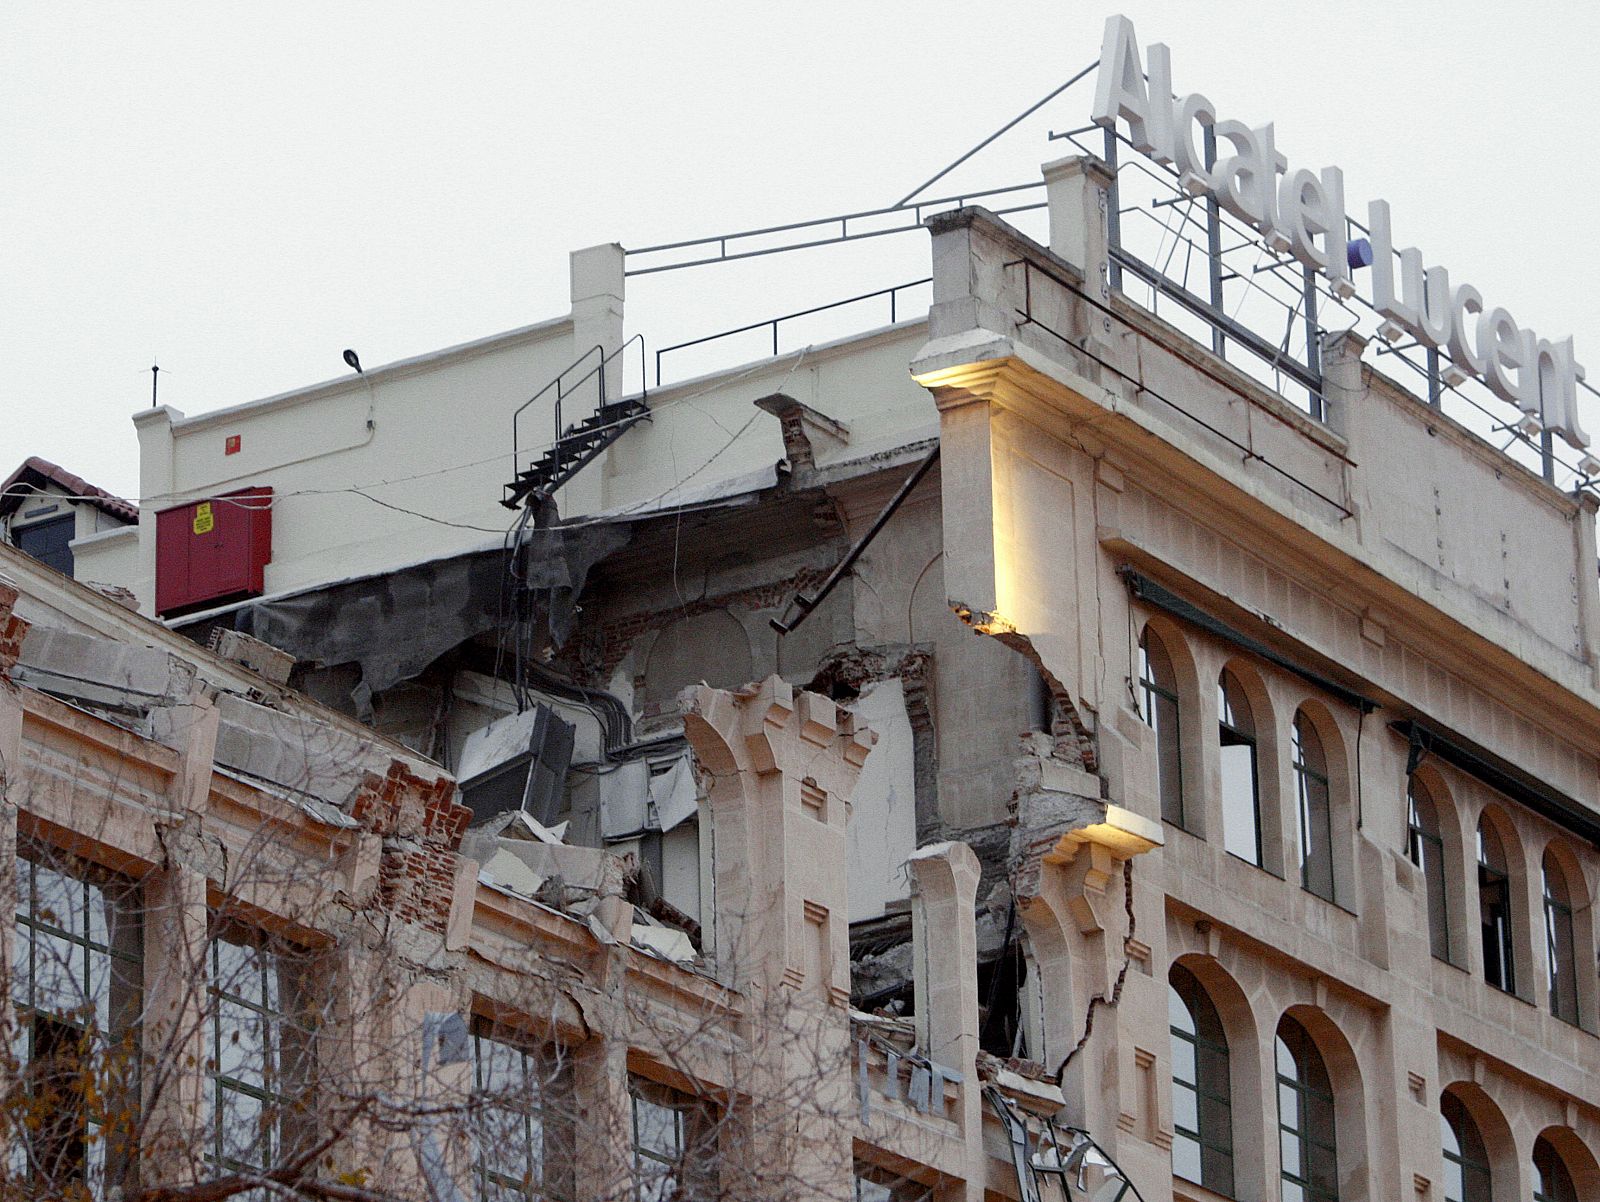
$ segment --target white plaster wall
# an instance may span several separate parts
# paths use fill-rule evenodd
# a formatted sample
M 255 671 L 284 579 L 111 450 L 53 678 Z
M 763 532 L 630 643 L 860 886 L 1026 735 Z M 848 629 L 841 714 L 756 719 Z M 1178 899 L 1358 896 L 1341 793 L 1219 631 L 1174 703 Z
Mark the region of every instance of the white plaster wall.
M 512 514 L 497 504 L 512 473 L 511 413 L 572 361 L 571 323 L 558 320 L 263 401 L 189 418 L 165 407 L 139 413 L 143 511 L 138 573 L 112 581 L 133 587 L 146 609 L 153 603 L 155 512 L 186 499 L 264 485 L 274 488 L 273 557 L 265 575 L 268 595 L 371 573 L 487 545 L 511 523 Z M 524 441 L 547 443 L 554 429 L 551 406 L 544 402 L 523 416 Z M 238 436 L 240 451 L 226 455 L 227 439 Z
M 848 444 L 813 438 L 818 468 L 892 448 L 937 432 L 936 412 L 926 391 L 911 381 L 906 365 L 925 338 L 925 324 L 916 322 L 807 352 L 786 353 L 775 360 L 684 383 L 650 395 L 651 422 L 634 428 L 610 449 L 605 462 L 602 509 L 649 508 L 673 498 L 676 487 L 695 494 L 717 483 L 772 467 L 784 454 L 778 419 L 753 407 L 754 400 L 780 391 L 850 427 Z
M 903 688 L 898 678 L 869 683 L 851 707 L 859 722 L 877 734 L 878 740 L 864 763 L 856 786 L 847 832 L 850 922 L 880 917 L 890 902 L 910 897 L 909 879 L 902 865 L 915 848 L 914 748 L 912 730 L 907 716 Z

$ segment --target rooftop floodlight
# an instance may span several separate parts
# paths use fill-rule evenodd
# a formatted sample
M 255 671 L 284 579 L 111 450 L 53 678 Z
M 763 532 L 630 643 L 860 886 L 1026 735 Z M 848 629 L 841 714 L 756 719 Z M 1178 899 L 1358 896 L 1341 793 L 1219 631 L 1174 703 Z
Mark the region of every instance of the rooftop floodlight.
M 1404 328 L 1392 320 L 1386 320 L 1378 327 L 1377 336 L 1387 342 L 1392 344 L 1400 342 L 1405 334 Z
M 1579 461 L 1577 468 L 1580 475 L 1591 478 L 1600 475 L 1600 460 L 1589 454 L 1584 454 Z
M 1210 190 L 1206 180 L 1196 172 L 1190 171 L 1184 171 L 1180 176 L 1178 183 L 1183 190 L 1193 196 L 1203 196 Z
M 1346 300 L 1355 295 L 1356 289 L 1353 282 L 1348 277 L 1338 277 L 1331 281 L 1330 286 L 1333 293 L 1339 300 Z
M 359 374 L 363 374 L 363 370 L 357 353 L 352 349 L 347 348 L 343 352 L 343 360 L 353 369 Z
M 1515 425 L 1516 430 L 1527 437 L 1531 438 L 1540 434 L 1543 428 L 1540 418 L 1536 414 L 1526 413 Z
M 1469 373 L 1454 362 L 1450 362 L 1444 368 L 1442 374 L 1443 381 L 1447 386 L 1458 387 L 1467 381 L 1470 377 Z
M 1347 241 L 1347 263 L 1351 271 L 1371 266 L 1374 260 L 1371 242 L 1365 236 Z
M 1268 247 L 1274 254 L 1281 255 L 1288 253 L 1293 246 L 1290 240 L 1281 230 L 1273 229 L 1266 235 L 1266 243 Z

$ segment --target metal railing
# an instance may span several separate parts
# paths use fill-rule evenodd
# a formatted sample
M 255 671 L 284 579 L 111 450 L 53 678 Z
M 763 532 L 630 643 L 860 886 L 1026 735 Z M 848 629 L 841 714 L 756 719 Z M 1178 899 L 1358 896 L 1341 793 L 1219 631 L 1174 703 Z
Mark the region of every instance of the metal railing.
M 676 251 L 688 252 L 715 248 L 716 252 L 667 263 L 627 267 L 625 276 L 643 275 L 894 234 L 921 230 L 925 214 L 954 207 L 964 207 L 972 201 L 1011 194 L 1040 191 L 1045 187 L 1042 181 L 965 193 L 959 195 L 719 235 L 625 250 L 627 261 L 634 262 Z M 778 235 L 793 235 L 773 245 L 741 250 L 738 243 Z M 1041 200 L 994 210 L 999 215 L 1045 208 L 1045 202 Z M 874 219 L 884 220 L 904 216 L 908 220 L 881 228 L 852 229 L 852 223 L 859 227 Z
M 563 435 L 563 402 L 591 379 L 597 379 L 598 398 L 596 413 L 606 405 L 605 368 L 636 342 L 640 345 L 641 401 L 647 394 L 647 380 L 645 376 L 646 348 L 643 333 L 636 333 L 607 355 L 602 345 L 597 344 L 582 353 L 578 358 L 515 410 L 513 414 L 513 479 L 521 471 L 520 422 L 523 413 L 553 389 L 555 393 L 553 408 L 554 420 L 554 435 L 549 447 L 556 455 L 555 466 L 560 468 L 560 446 Z M 583 375 L 569 385 L 566 378 L 592 360 L 592 364 Z
M 661 387 L 663 357 L 669 353 L 770 327 L 771 333 L 771 353 L 775 358 L 780 352 L 779 332 L 781 323 L 885 296 L 889 297 L 889 323 L 896 324 L 898 311 L 897 298 L 899 292 L 931 283 L 931 276 L 877 290 L 755 322 L 658 349 L 656 353 L 656 387 Z

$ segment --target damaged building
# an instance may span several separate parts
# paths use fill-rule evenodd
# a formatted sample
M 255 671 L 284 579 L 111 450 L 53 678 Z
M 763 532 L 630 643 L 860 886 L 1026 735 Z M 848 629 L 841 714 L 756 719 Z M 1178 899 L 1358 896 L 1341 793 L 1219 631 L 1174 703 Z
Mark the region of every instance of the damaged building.
M 340 1172 L 403 1170 L 401 1196 L 956 1199 L 1307 1200 L 1582 1198 L 1600 1193 L 1600 978 L 1592 901 L 1600 884 L 1600 620 L 1591 460 L 1562 465 L 1554 400 L 1508 454 L 1451 404 L 1488 366 L 1409 345 L 1365 282 L 1378 231 L 1329 217 L 1274 239 L 1127 131 L 1129 99 L 1022 192 L 1049 222 L 1038 240 L 980 204 L 924 202 L 895 209 L 930 242 L 932 304 L 925 315 L 665 384 L 624 315 L 628 276 L 650 270 L 715 271 L 745 234 L 636 250 L 606 244 L 573 253 L 568 315 L 264 400 L 188 417 L 166 406 L 141 412 L 138 520 L 73 548 L 79 576 L 128 588 L 143 617 L 9 557 L 24 631 L 7 696 L 46 709 L 155 764 L 190 797 L 199 861 L 180 861 L 158 815 L 135 857 L 17 799 L 19 827 L 127 880 L 178 870 L 198 924 L 235 893 L 211 794 L 244 789 L 298 832 L 273 854 L 319 856 L 350 877 L 326 915 L 264 889 L 250 916 L 337 959 L 343 1011 L 324 1020 L 333 1041 L 361 1038 L 367 972 L 392 992 L 382 1070 L 416 1089 L 471 1090 L 486 1040 L 514 1048 L 523 1109 L 553 1116 L 516 1177 L 488 1164 L 482 1127 L 416 1139 L 355 1137 L 336 1151 Z M 145 659 L 88 642 L 159 649 L 223 717 L 200 761 L 161 713 L 199 703 L 159 681 L 126 698 Z M 1252 258 L 1288 301 L 1255 327 L 1230 315 Z M 352 741 L 350 753 L 306 761 L 277 714 Z M 1177 211 L 1195 229 L 1145 249 L 1137 219 Z M 782 229 L 800 253 L 847 217 Z M 350 946 L 374 906 L 387 917 L 383 941 Z M 1197 268 L 1171 269 L 1173 238 L 1193 238 Z M 727 1154 L 738 1141 L 773 1141 L 770 1157 Z M 1531 381 L 1554 360 L 1534 344 Z

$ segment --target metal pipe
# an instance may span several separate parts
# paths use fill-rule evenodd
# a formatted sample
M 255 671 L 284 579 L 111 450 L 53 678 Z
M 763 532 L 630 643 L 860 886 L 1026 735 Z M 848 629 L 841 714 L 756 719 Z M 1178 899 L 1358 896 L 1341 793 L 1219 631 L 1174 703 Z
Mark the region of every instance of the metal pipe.
M 798 627 L 818 605 L 822 603 L 874 539 L 939 458 L 940 448 L 937 442 L 880 513 L 867 532 L 832 571 L 813 597 L 798 592 L 791 603 L 802 611 L 792 623 L 786 623 L 775 618 L 769 620 L 771 626 L 781 635 L 785 635 Z

